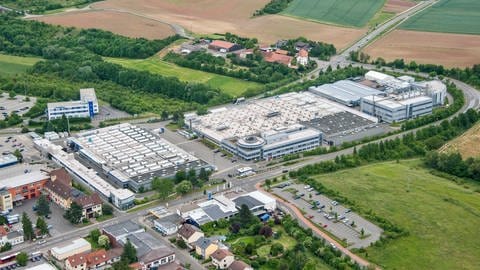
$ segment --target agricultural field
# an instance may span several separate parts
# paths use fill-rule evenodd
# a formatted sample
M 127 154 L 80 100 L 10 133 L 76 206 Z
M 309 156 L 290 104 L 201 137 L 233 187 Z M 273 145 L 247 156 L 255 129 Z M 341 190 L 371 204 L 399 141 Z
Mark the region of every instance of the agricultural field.
M 445 153 L 455 152 L 459 152 L 464 159 L 471 157 L 480 157 L 480 141 L 480 124 L 477 124 L 466 132 L 464 134 L 443 146 L 439 151 Z
M 408 231 L 409 235 L 390 241 L 379 247 L 372 246 L 366 249 L 368 259 L 385 269 L 480 269 L 480 249 L 478 248 L 480 219 L 480 185 L 473 183 L 467 183 L 460 185 L 451 181 L 430 174 L 428 170 L 423 168 L 419 159 L 412 160 L 402 160 L 398 163 L 394 162 L 379 163 L 329 174 L 319 175 L 315 178 L 326 187 L 355 202 L 357 206 L 365 210 L 371 209 L 377 215 Z
M 42 11 L 47 10 L 57 9 L 65 7 L 70 7 L 78 5 L 82 5 L 86 4 L 90 2 L 101 1 L 99 0 L 0 0 L 0 4 L 8 7 L 16 9 L 29 10 L 38 10 Z
M 480 34 L 480 1 L 476 0 L 440 0 L 435 5 L 412 17 L 400 26 L 403 29 L 410 30 L 436 32 L 466 34 Z
M 416 3 L 412 1 L 406 0 L 387 0 L 387 1 L 383 7 L 382 11 L 387 12 L 398 13 L 406 10 L 414 6 Z
M 76 11 L 33 18 L 36 20 L 51 24 L 70 27 L 89 28 L 97 28 L 113 32 L 114 33 L 130 37 L 141 37 L 151 39 L 162 39 L 175 34 L 175 33 L 169 25 L 161 22 L 125 13 L 110 11 L 100 11 L 95 10 L 91 11 Z
M 364 27 L 370 19 L 381 9 L 384 4 L 384 1 L 374 0 L 359 0 L 355 1 L 347 0 L 294 0 L 282 14 L 326 23 L 354 27 Z
M 33 57 L 25 57 L 15 56 L 0 54 L 0 75 L 12 75 L 24 73 L 28 68 L 32 66 L 37 62 L 41 60 L 41 59 Z
M 458 67 L 462 68 L 467 67 L 480 63 L 480 35 L 449 34 L 443 33 L 397 30 L 395 30 L 366 47 L 363 51 L 368 54 L 374 59 L 381 57 L 389 61 L 402 58 L 409 62 L 414 60 L 418 63 L 429 64 L 440 64 L 449 67 Z
M 183 26 L 187 31 L 199 34 L 209 34 L 230 32 L 242 36 L 259 38 L 260 42 L 272 44 L 279 39 L 288 39 L 303 36 L 311 40 L 320 41 L 334 44 L 339 51 L 364 34 L 366 29 L 349 28 L 323 24 L 281 15 L 269 15 L 252 18 L 254 11 L 263 8 L 270 0 L 219 0 L 215 1 L 203 0 L 160 1 L 148 0 L 108 0 L 92 4 L 92 9 L 119 9 L 130 11 L 163 21 Z
M 105 58 L 105 60 L 114 63 L 119 64 L 125 67 L 134 69 L 147 71 L 166 76 L 176 77 L 180 80 L 190 82 L 204 83 L 217 88 L 234 97 L 240 97 L 248 88 L 256 89 L 262 87 L 262 85 L 254 82 L 249 82 L 243 80 L 206 72 L 191 69 L 177 66 L 177 65 L 163 61 L 154 56 L 155 57 L 143 60 L 122 59 L 116 58 Z

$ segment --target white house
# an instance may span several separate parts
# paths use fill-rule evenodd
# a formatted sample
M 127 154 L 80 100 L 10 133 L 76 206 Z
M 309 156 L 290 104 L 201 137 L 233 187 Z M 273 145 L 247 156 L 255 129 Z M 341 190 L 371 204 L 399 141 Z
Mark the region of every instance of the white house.
M 210 258 L 212 258 L 212 264 L 218 269 L 227 269 L 234 261 L 234 256 L 232 253 L 225 249 L 218 249 L 210 255 Z
M 303 66 L 307 65 L 309 60 L 309 56 L 308 51 L 304 49 L 300 49 L 298 53 L 297 54 L 296 58 L 297 62 L 297 65 L 303 65 Z

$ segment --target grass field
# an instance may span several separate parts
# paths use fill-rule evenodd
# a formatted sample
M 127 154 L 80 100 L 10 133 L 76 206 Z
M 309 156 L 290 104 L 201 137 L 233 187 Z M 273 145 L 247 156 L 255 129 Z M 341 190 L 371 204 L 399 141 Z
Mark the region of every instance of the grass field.
M 409 235 L 390 241 L 384 246 L 367 248 L 368 260 L 378 264 L 384 269 L 480 269 L 480 249 L 478 245 L 480 238 L 479 230 L 480 224 L 480 196 L 478 192 L 479 185 L 471 183 L 461 186 L 448 180 L 434 176 L 421 166 L 421 160 L 409 160 L 398 163 L 392 162 L 376 164 L 329 174 L 317 176 L 318 180 L 328 188 L 338 191 L 341 195 L 355 201 L 358 206 L 365 209 L 371 209 L 378 215 L 409 231 Z
M 478 147 L 480 145 L 480 124 L 477 124 L 466 132 L 464 134 L 443 146 L 440 150 L 441 152 L 448 153 L 453 152 L 457 152 L 461 153 L 462 157 L 465 159 L 471 157 L 480 157 L 480 147 Z M 476 147 L 471 147 L 473 146 L 478 146 Z
M 350 0 L 294 0 L 283 13 L 284 14 L 332 24 L 357 27 L 363 27 L 380 9 L 384 5 L 385 1 L 381 0 L 358 0 L 354 1 Z
M 401 25 L 401 28 L 409 30 L 414 30 L 451 33 L 468 34 L 480 34 L 480 1 L 476 0 L 440 0 L 438 3 L 413 17 Z
M 29 57 L 23 57 L 15 56 L 0 54 L 0 74 L 7 75 L 13 75 L 23 73 L 30 67 L 40 60 L 39 58 Z
M 368 23 L 368 28 L 372 28 L 389 20 L 395 16 L 395 13 L 391 12 L 379 11 L 381 12 L 377 12 L 374 16 Z
M 234 97 L 240 97 L 247 89 L 254 88 L 258 88 L 262 87 L 260 84 L 229 77 L 181 67 L 155 58 L 151 58 L 144 60 L 137 60 L 113 58 L 107 58 L 104 60 L 130 68 L 139 70 L 143 70 L 162 75 L 176 77 L 183 81 L 192 82 L 205 83 L 213 87 L 217 88 Z

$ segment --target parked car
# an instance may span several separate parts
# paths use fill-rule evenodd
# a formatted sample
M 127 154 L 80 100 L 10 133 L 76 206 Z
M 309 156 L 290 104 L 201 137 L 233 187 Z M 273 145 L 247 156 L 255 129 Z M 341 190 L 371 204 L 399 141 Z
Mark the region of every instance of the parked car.
M 313 215 L 309 215 L 308 217 L 309 219 L 313 219 L 315 217 Z
M 326 224 L 322 226 L 324 227 L 322 228 L 327 228 L 329 226 Z
M 336 201 L 332 201 L 331 203 L 332 205 L 337 206 L 339 203 Z
M 351 211 L 351 209 L 347 209 L 346 208 L 345 213 L 350 213 Z

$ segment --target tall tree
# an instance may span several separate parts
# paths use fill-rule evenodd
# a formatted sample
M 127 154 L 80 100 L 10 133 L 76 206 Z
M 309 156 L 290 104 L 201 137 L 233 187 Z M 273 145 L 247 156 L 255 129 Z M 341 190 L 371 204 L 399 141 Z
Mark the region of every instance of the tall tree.
M 177 193 L 181 194 L 185 194 L 191 191 L 192 189 L 192 183 L 188 181 L 184 180 L 177 185 L 176 189 Z
M 166 199 L 169 195 L 173 193 L 174 189 L 174 184 L 172 180 L 168 179 L 161 179 L 157 177 L 155 177 L 152 182 L 152 186 L 158 193 L 160 198 L 162 199 Z
M 38 198 L 37 203 L 37 214 L 40 216 L 46 216 L 50 214 L 51 212 L 49 202 L 46 196 L 44 195 L 42 195 Z
M 31 221 L 27 214 L 28 213 L 23 212 L 22 217 L 22 225 L 24 236 L 24 237 L 26 240 L 30 240 L 34 238 L 34 234 L 32 222 Z
M 46 222 L 42 217 L 38 217 L 36 223 L 36 228 L 40 230 L 41 235 L 45 235 L 49 233 L 49 231 L 48 226 Z
M 24 252 L 19 252 L 21 253 L 17 254 L 16 259 L 17 263 L 21 266 L 26 266 L 28 263 L 28 254 Z
M 96 242 L 98 241 L 100 236 L 102 235 L 99 229 L 95 229 L 91 231 L 90 230 L 89 237 L 92 240 L 90 241 Z
M 101 235 L 98 239 L 98 245 L 106 249 L 109 249 L 110 245 L 110 241 L 108 237 L 109 236 L 103 235 Z
M 130 264 L 138 261 L 136 249 L 135 248 L 131 243 L 129 239 L 127 239 L 127 241 L 124 246 L 123 248 L 123 252 L 121 256 L 121 260 Z
M 102 211 L 103 215 L 112 215 L 113 213 L 113 208 L 110 204 L 104 203 L 102 205 Z
M 64 217 L 65 218 L 71 222 L 73 224 L 77 224 L 81 222 L 82 216 L 82 207 L 75 202 L 73 202 L 68 210 L 65 212 Z

